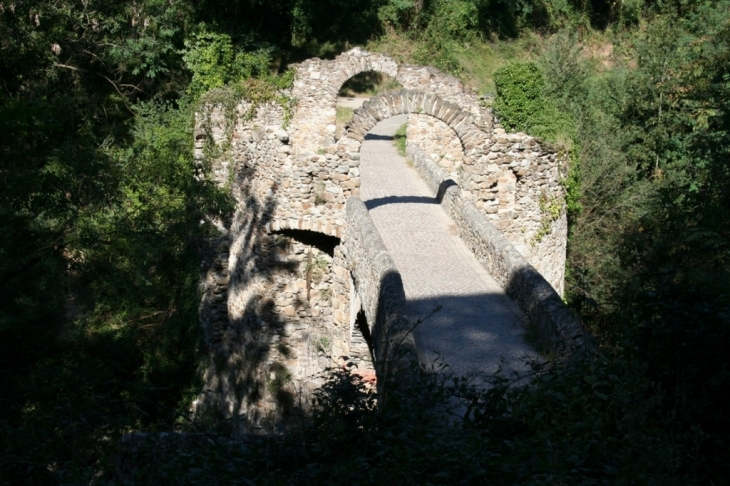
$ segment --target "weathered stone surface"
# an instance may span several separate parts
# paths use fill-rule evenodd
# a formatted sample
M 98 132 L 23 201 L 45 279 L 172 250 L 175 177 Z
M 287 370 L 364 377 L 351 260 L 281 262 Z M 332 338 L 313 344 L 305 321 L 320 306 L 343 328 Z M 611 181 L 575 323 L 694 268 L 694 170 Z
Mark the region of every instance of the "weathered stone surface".
M 561 180 L 566 171 L 565 162 L 552 147 L 524 134 L 507 134 L 475 95 L 454 78 L 431 68 L 397 64 L 393 59 L 356 48 L 331 61 L 313 59 L 298 65 L 293 88 L 280 94 L 298 99 L 290 126 L 280 105 L 272 103 L 256 107 L 253 118 L 250 102 L 240 102 L 237 119 L 227 120 L 222 106 L 204 106 L 196 116 L 195 151 L 199 179 L 209 179 L 230 192 L 237 205 L 233 216 L 209 221 L 219 232 L 204 263 L 200 314 L 210 358 L 205 388 L 195 407 L 210 408 L 225 416 L 246 415 L 250 424 L 262 424 L 279 417 L 284 409 L 271 385 L 285 375 L 291 378 L 283 390 L 304 398 L 321 380 L 321 371 L 347 354 L 365 374 L 372 373 L 371 349 L 353 325 L 361 307 L 373 331 L 373 351 L 378 358 L 390 356 L 394 339 L 400 340 L 407 325 L 402 302 L 403 283 L 356 198 L 361 193 L 360 149 L 365 136 L 381 119 L 408 113 L 409 152 L 419 170 L 432 171 L 431 180 L 451 178 L 458 184 L 443 193 L 445 207 L 458 196 L 454 218 L 462 235 L 487 270 L 500 282 L 515 281 L 514 299 L 529 313 L 549 309 L 555 316 L 564 314 L 534 270 L 543 274 L 558 293 L 562 292 L 567 229 Z M 354 74 L 371 70 L 387 73 L 398 80 L 405 89 L 376 97 L 357 111 L 346 132 L 336 139 L 333 132 L 337 91 Z M 282 246 L 281 230 L 307 230 L 342 238 L 332 257 L 298 241 Z M 214 160 L 206 160 L 205 140 L 231 150 Z M 545 324 L 563 337 L 571 326 L 558 320 Z M 311 280 L 310 253 L 319 263 L 317 280 Z
M 567 307 L 553 287 L 476 207 L 471 201 L 462 199 L 458 186 L 427 156 L 417 146 L 409 145 L 408 153 L 419 173 L 434 193 L 438 194 L 441 204 L 456 224 L 460 236 L 465 241 L 484 268 L 496 279 L 512 299 L 518 303 L 530 321 L 540 332 L 542 336 L 555 342 L 584 342 L 590 339 L 574 314 Z

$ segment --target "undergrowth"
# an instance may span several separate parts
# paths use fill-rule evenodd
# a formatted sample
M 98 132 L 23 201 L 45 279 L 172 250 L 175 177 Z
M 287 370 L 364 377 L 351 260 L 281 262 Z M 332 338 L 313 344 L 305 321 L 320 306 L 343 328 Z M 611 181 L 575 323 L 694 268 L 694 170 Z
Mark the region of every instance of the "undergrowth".
M 637 364 L 590 355 L 585 361 L 568 366 L 557 363 L 528 362 L 528 377 L 499 373 L 487 378 L 490 387 L 476 386 L 475 377 L 457 377 L 439 364 L 434 372 L 422 372 L 406 395 L 392 395 L 385 401 L 377 397 L 350 367 L 334 369 L 323 387 L 314 393 L 312 419 L 279 436 L 236 438 L 210 433 L 206 448 L 195 447 L 201 438 L 192 434 L 180 440 L 181 444 L 160 454 L 169 438 L 151 436 L 132 448 L 127 448 L 115 466 L 102 472 L 102 477 L 125 483 L 165 481 L 188 485 L 208 478 L 235 484 L 392 484 L 693 484 L 699 464 L 681 455 L 681 450 L 702 437 L 669 435 L 665 427 L 666 417 L 659 406 L 661 392 L 644 380 Z

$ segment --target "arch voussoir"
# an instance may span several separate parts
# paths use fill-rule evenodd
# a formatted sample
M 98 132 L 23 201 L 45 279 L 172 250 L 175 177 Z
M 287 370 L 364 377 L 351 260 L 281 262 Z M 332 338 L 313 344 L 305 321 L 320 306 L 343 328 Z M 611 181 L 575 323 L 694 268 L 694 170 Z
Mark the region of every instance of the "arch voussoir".
M 473 115 L 456 104 L 445 100 L 436 94 L 417 90 L 403 90 L 382 94 L 367 101 L 359 108 L 354 111 L 353 118 L 347 126 L 347 137 L 361 142 L 370 130 L 380 121 L 401 114 L 421 114 L 431 116 L 444 122 L 453 130 L 459 139 L 465 153 L 484 144 L 488 138 L 486 133 L 476 126 Z
M 424 113 L 432 116 L 433 115 L 434 107 L 437 101 L 438 97 L 433 94 L 427 94 L 427 95 L 424 101 L 424 105 L 423 109 Z

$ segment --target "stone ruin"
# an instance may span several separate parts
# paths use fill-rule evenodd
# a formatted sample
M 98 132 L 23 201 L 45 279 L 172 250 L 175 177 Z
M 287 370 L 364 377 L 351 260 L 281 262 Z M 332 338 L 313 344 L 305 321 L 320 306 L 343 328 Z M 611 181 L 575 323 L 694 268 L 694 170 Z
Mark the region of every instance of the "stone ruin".
M 378 121 L 400 114 L 408 114 L 408 144 L 440 167 L 457 188 L 453 197 L 472 205 L 513 255 L 511 260 L 537 271 L 550 283 L 540 290 L 554 302 L 563 291 L 567 229 L 562 181 L 566 176 L 566 157 L 551 146 L 523 133 L 507 134 L 481 99 L 455 78 L 428 67 L 401 65 L 389 57 L 355 48 L 332 60 L 312 59 L 297 65 L 293 87 L 281 94 L 297 101 L 289 125 L 284 108 L 274 102 L 256 107 L 253 117 L 250 103 L 242 99 L 232 120 L 221 105 L 208 105 L 196 116 L 195 157 L 206 176 L 231 193 L 237 205 L 234 215 L 214 223 L 218 230 L 206 262 L 200 313 L 209 358 L 204 374 L 205 387 L 194 405 L 196 412 L 241 418 L 246 426 L 270 426 L 306 410 L 313 390 L 323 383 L 325 369 L 352 360 L 365 380 L 375 381 L 376 370 L 372 363 L 385 357 L 388 337 L 403 325 L 405 301 L 397 289 L 399 279 L 386 285 L 384 276 L 394 274 L 389 262 L 372 253 L 378 239 L 367 226 L 368 213 L 348 200 L 358 197 L 360 184 L 359 149 L 366 134 Z M 368 70 L 384 73 L 397 80 L 404 89 L 378 95 L 358 109 L 342 134 L 335 134 L 337 92 L 348 79 Z M 223 150 L 215 157 L 205 146 L 209 142 Z

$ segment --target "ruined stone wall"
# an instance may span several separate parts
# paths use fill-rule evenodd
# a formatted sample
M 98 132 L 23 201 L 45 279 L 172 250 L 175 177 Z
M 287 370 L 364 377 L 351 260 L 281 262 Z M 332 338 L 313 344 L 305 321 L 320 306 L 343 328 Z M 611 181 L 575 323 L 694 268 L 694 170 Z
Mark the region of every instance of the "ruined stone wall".
M 297 72 L 291 94 L 298 100 L 297 110 L 292 120 L 292 137 L 299 152 L 306 153 L 313 153 L 335 143 L 336 96 L 339 90 L 348 79 L 362 72 L 375 71 L 387 74 L 395 79 L 407 90 L 415 90 L 437 94 L 444 100 L 455 103 L 472 114 L 476 123 L 485 128 L 490 128 L 493 121 L 491 114 L 481 108 L 479 97 L 463 86 L 459 80 L 434 68 L 421 66 L 399 65 L 391 58 L 381 54 L 371 53 L 359 48 L 355 48 L 329 61 L 316 58 L 308 60 L 296 66 Z
M 314 154 L 295 154 L 289 131 L 284 128 L 284 111 L 279 105 L 272 103 L 257 107 L 254 118 L 247 119 L 245 115 L 250 112 L 251 104 L 242 101 L 236 111 L 239 115 L 235 121 L 226 120 L 225 110 L 220 106 L 210 106 L 197 116 L 195 156 L 200 163 L 208 157 L 212 161 L 210 169 L 211 175 L 217 183 L 232 190 L 236 199 L 255 197 L 257 201 L 268 201 L 267 226 L 270 230 L 293 229 L 312 230 L 341 238 L 343 225 L 344 203 L 350 196 L 359 194 L 359 142 L 353 140 Z M 206 156 L 202 142 L 207 139 L 211 140 L 221 153 Z
M 565 343 L 581 346 L 592 346 L 592 341 L 576 317 L 564 303 L 554 288 L 476 207 L 472 201 L 463 199 L 462 194 L 455 182 L 450 180 L 445 172 L 429 157 L 414 144 L 408 144 L 408 154 L 416 169 L 430 188 L 437 196 L 441 204 L 456 224 L 460 236 L 474 254 L 477 259 L 505 290 L 508 295 L 519 305 L 527 317 L 532 328 L 541 339 L 552 344 Z
M 464 161 L 464 154 L 460 139 L 456 134 L 447 124 L 432 116 L 420 114 L 410 114 L 408 117 L 407 140 L 421 148 L 426 154 L 455 179 Z
M 332 255 L 284 234 L 276 234 L 277 229 L 308 229 L 335 236 L 342 234 L 345 197 L 351 194 L 342 188 L 350 169 L 336 153 L 305 158 L 292 155 L 287 131 L 283 127 L 283 111 L 276 105 L 259 106 L 253 118 L 240 117 L 233 122 L 227 120 L 221 107 L 211 107 L 210 111 L 198 115 L 195 156 L 200 167 L 208 166 L 208 175 L 220 186 L 230 191 L 237 207 L 232 218 L 213 222 L 219 231 L 207 260 L 200 314 L 209 356 L 204 375 L 205 387 L 194 406 L 197 413 L 211 413 L 225 417 L 243 416 L 245 426 L 268 426 L 307 407 L 311 391 L 322 383 L 324 369 L 333 365 L 333 360 L 349 354 L 352 328 L 350 304 L 352 285 L 342 247 L 336 246 Z M 368 368 L 368 353 L 360 351 L 361 368 Z M 248 113 L 250 106 L 243 104 L 237 109 L 240 114 Z M 318 181 L 323 183 L 323 195 L 314 192 Z M 212 148 L 206 149 L 204 142 L 209 136 Z
M 567 157 L 535 138 L 522 133 L 508 134 L 497 125 L 492 134 L 472 156 L 480 156 L 476 161 L 467 162 L 459 180 L 463 198 L 471 201 L 514 246 L 524 256 L 549 280 L 558 293 L 562 295 L 564 288 L 564 273 L 567 236 L 567 223 L 564 190 L 561 182 L 567 174 Z

